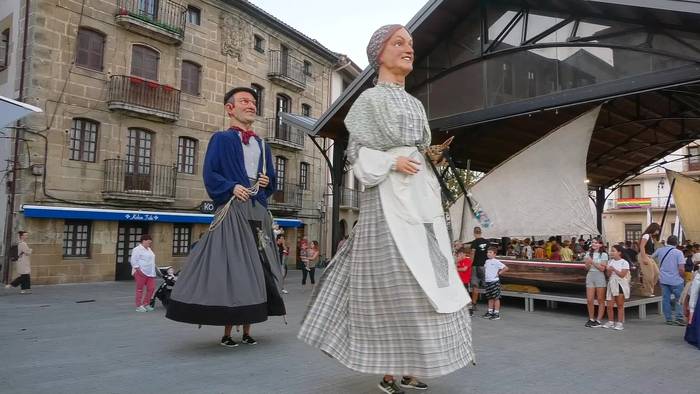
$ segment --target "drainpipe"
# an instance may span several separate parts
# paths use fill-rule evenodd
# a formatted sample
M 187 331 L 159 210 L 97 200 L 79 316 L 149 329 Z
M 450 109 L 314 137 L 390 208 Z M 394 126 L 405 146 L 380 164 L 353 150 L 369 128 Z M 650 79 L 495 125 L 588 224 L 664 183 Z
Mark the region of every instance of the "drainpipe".
M 9 250 L 12 243 L 14 232 L 14 211 L 19 155 L 19 147 L 21 135 L 20 132 L 22 126 L 18 119 L 17 126 L 14 130 L 15 135 L 14 142 L 12 177 L 7 208 L 5 228 L 5 258 L 3 264 L 3 279 L 5 283 L 9 283 L 10 258 L 9 254 Z M 30 0 L 25 0 L 24 25 L 24 29 L 22 47 L 22 58 L 21 63 L 18 101 L 23 102 L 24 96 L 26 54 L 28 38 L 28 27 Z

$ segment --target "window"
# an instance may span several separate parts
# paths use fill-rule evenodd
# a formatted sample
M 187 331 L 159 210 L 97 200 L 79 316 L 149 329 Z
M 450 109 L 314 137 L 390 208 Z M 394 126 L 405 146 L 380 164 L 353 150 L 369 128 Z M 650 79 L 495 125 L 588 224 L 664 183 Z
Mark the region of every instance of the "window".
M 157 5 L 158 0 L 135 0 L 138 4 L 138 9 L 141 15 L 147 17 L 151 19 L 156 19 L 158 12 L 158 3 Z
M 63 251 L 63 257 L 89 257 L 89 250 L 91 230 L 91 223 L 86 221 L 64 221 L 64 228 Z
M 301 109 L 302 107 L 302 115 L 308 117 L 312 116 L 311 115 L 311 106 L 307 104 L 302 104 Z
M 172 256 L 185 256 L 189 253 L 189 249 L 191 240 L 192 226 L 189 224 L 173 224 L 173 243 Z
M 528 97 L 532 97 L 536 96 L 536 81 L 535 72 L 533 71 L 529 71 L 527 75 L 527 81 Z
M 177 168 L 179 173 L 193 174 L 195 173 L 195 169 L 197 146 L 197 140 L 185 137 L 180 137 L 178 140 Z
M 136 190 L 151 191 L 151 158 L 153 134 L 147 130 L 136 128 L 131 128 L 128 132 L 128 138 L 126 172 L 124 175 L 125 190 Z
M 277 175 L 276 182 L 276 189 L 279 191 L 284 191 L 284 187 L 286 178 L 286 171 L 287 159 L 282 156 L 276 156 L 276 177 Z
M 307 61 L 304 61 L 303 65 L 304 75 L 309 76 L 313 75 L 312 74 L 312 66 L 311 62 Z
M 686 170 L 691 171 L 700 170 L 700 147 L 695 146 L 693 147 L 689 147 L 688 150 L 688 155 L 690 156 L 688 159 L 688 169 Z
M 275 138 L 286 140 L 290 140 L 291 136 L 290 137 L 291 130 L 290 126 L 284 122 L 280 114 L 283 112 L 289 113 L 292 104 L 291 99 L 287 96 L 282 94 L 278 94 L 276 98 L 276 111 L 275 115 L 276 119 L 275 131 Z
M 513 77 L 512 66 L 510 62 L 503 62 L 502 67 L 502 93 L 510 95 L 513 94 Z
M 620 199 L 629 198 L 640 198 L 641 196 L 641 185 L 637 184 L 635 185 L 624 185 L 619 188 L 619 197 Z
M 9 65 L 10 41 L 10 29 L 5 29 L 0 35 L 0 71 L 6 69 Z
M 132 75 L 155 81 L 158 81 L 158 70 L 159 56 L 158 52 L 148 47 L 141 45 L 134 45 L 132 50 L 131 73 Z
M 254 36 L 254 49 L 260 53 L 264 53 L 265 47 L 264 49 L 265 44 L 265 40 L 260 36 L 256 34 Z
M 642 230 L 642 224 L 625 224 L 625 241 L 630 241 L 634 243 L 638 242 L 641 238 Z
M 188 94 L 198 96 L 200 92 L 201 67 L 197 64 L 189 61 L 183 61 L 182 64 L 181 87 L 181 91 Z
M 308 190 L 308 180 L 309 164 L 304 162 L 300 163 L 300 169 L 299 178 L 300 186 L 302 190 Z
M 201 23 L 201 11 L 199 8 L 189 5 L 187 7 L 187 23 L 193 24 L 196 25 L 200 25 Z
M 76 65 L 98 71 L 103 71 L 103 62 L 105 38 L 103 34 L 95 31 L 79 27 L 77 39 L 77 51 L 75 61 Z
M 96 144 L 99 125 L 97 122 L 91 120 L 78 118 L 74 119 L 70 134 L 70 160 L 91 162 L 95 162 L 96 148 Z
M 256 114 L 258 116 L 262 116 L 263 114 L 263 109 L 264 97 L 263 95 L 264 89 L 262 86 L 255 84 L 251 84 L 251 88 L 255 91 L 257 97 Z

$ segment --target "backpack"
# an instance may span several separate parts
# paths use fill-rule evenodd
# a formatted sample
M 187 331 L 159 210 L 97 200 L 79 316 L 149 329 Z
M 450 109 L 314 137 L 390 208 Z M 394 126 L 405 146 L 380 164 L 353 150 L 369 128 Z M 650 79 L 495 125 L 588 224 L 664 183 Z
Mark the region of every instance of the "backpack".
M 18 260 L 19 258 L 18 245 L 15 244 L 11 246 L 9 250 L 9 257 L 11 262 L 14 262 Z

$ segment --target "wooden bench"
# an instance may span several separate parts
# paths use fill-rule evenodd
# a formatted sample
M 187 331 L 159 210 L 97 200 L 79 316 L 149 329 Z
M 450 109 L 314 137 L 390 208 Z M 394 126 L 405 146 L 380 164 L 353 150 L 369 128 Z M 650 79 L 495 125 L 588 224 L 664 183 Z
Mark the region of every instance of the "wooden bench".
M 534 300 L 545 300 L 548 308 L 556 308 L 559 302 L 565 303 L 582 304 L 587 304 L 586 298 L 583 294 L 579 296 L 573 294 L 555 293 L 549 293 L 545 292 L 535 293 L 507 291 L 501 291 L 501 295 L 506 297 L 521 298 L 524 300 L 524 309 L 528 312 L 534 312 Z M 625 300 L 624 308 L 638 307 L 638 313 L 639 319 L 646 319 L 647 315 L 646 310 L 646 305 L 657 303 L 658 305 L 657 313 L 661 313 L 662 307 L 662 296 L 648 297 L 644 297 L 632 296 L 629 300 Z M 478 292 L 483 293 L 482 288 Z M 596 299 L 595 304 L 598 304 Z

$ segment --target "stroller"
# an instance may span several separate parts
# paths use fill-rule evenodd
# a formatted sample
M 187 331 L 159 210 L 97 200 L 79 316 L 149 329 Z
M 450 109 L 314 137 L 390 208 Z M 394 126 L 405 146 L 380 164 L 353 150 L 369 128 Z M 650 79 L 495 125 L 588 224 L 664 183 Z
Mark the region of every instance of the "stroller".
M 167 307 L 173 287 L 176 283 L 179 272 L 175 272 L 171 266 L 164 267 L 158 267 L 157 274 L 163 278 L 164 280 L 155 292 L 150 304 L 151 307 L 155 307 L 156 299 L 159 299 L 164 307 Z

